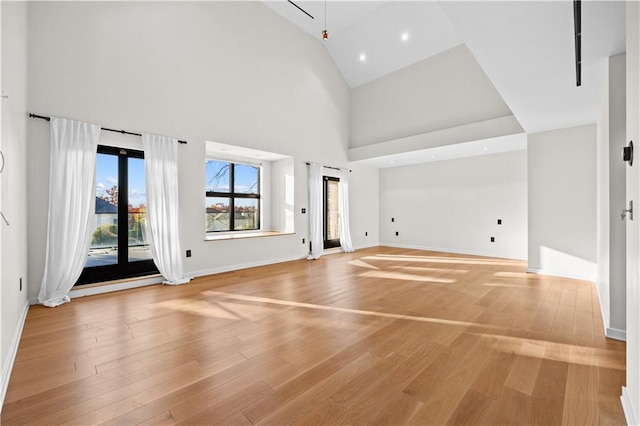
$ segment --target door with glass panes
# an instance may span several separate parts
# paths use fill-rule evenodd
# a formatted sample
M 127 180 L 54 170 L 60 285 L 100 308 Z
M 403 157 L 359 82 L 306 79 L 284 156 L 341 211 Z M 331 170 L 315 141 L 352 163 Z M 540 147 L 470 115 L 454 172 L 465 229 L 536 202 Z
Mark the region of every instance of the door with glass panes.
M 143 151 L 103 146 L 98 146 L 96 166 L 96 207 L 89 253 L 86 264 L 77 284 L 86 284 L 156 274 L 158 271 L 152 259 L 147 237 L 147 207 L 144 158 Z
M 323 230 L 324 248 L 326 249 L 340 247 L 339 232 L 339 212 L 338 208 L 339 198 L 339 178 L 334 177 L 324 176 L 323 181 L 323 207 L 324 211 L 323 220 Z

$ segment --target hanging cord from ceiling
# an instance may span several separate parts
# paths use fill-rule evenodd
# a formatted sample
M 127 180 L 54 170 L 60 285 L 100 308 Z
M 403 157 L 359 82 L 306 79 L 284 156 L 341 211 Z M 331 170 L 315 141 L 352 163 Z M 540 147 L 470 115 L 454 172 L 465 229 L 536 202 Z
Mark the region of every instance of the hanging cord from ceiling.
M 327 40 L 329 35 L 327 30 L 326 19 L 327 14 L 326 11 L 327 4 L 327 0 L 325 0 L 324 3 L 324 28 L 322 32 L 322 38 L 323 40 Z

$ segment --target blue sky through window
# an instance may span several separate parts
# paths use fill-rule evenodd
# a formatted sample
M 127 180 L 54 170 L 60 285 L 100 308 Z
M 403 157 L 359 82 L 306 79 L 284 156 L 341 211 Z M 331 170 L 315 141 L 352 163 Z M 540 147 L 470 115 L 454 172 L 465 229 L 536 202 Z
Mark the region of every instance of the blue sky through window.
M 206 160 L 206 190 L 214 192 L 230 192 L 230 188 L 229 163 L 224 161 Z M 235 182 L 234 191 L 237 193 L 246 193 L 257 194 L 259 191 L 258 183 L 259 167 L 236 163 L 234 170 L 234 176 Z
M 106 196 L 106 190 L 114 186 L 118 186 L 118 156 L 109 154 L 97 154 L 96 173 L 96 197 L 102 197 Z M 146 205 L 146 189 L 144 165 L 144 159 L 129 158 L 129 174 L 128 178 L 129 192 L 129 203 L 133 207 L 138 207 L 143 204 Z

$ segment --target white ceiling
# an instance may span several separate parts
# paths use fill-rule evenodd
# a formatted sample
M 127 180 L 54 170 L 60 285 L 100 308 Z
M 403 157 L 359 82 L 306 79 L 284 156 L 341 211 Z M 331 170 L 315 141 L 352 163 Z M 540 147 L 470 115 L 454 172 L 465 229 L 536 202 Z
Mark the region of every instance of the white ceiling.
M 573 33 L 573 2 L 569 1 L 347 1 L 331 0 L 326 2 L 327 29 L 330 35 L 327 41 L 321 41 L 325 1 L 293 0 L 316 18 L 312 20 L 285 0 L 265 1 L 266 5 L 310 34 L 324 44 L 350 87 L 356 87 L 463 43 L 467 46 L 526 132 L 531 133 L 596 122 L 602 99 L 608 57 L 625 51 L 625 1 L 582 1 L 582 86 L 576 88 Z M 407 41 L 400 40 L 403 33 L 410 35 Z M 364 62 L 359 59 L 363 53 L 367 56 Z
M 430 57 L 464 42 L 451 24 L 447 16 L 437 2 L 423 1 L 337 1 L 326 1 L 326 28 L 329 32 L 329 39 L 322 42 L 327 48 L 350 87 L 356 87 L 372 80 Z M 319 40 L 324 26 L 324 12 L 325 2 L 304 0 L 293 2 L 315 17 L 312 19 L 285 0 L 278 1 L 266 1 L 265 4 Z M 403 41 L 401 36 L 406 33 L 409 40 Z M 367 55 L 364 62 L 359 59 L 362 54 Z
M 443 8 L 473 54 L 526 132 L 530 133 L 597 122 L 605 82 L 606 58 L 625 51 L 625 3 L 614 1 L 582 1 L 582 85 L 576 88 L 574 55 L 573 6 L 571 1 L 521 2 L 442 2 Z

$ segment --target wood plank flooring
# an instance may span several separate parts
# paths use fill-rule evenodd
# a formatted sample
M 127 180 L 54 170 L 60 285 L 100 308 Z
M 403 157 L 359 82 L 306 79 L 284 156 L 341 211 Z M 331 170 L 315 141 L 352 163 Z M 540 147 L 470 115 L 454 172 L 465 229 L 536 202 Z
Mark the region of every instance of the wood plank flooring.
M 28 314 L 2 413 L 2 424 L 214 425 L 413 424 L 576 424 L 625 424 L 619 398 L 625 377 L 625 343 L 606 339 L 593 283 L 525 273 L 524 262 L 393 248 L 378 247 L 347 254 L 328 255 L 316 261 L 297 261 L 198 278 L 184 286 L 155 286 L 78 299 L 55 309 L 32 306 Z

